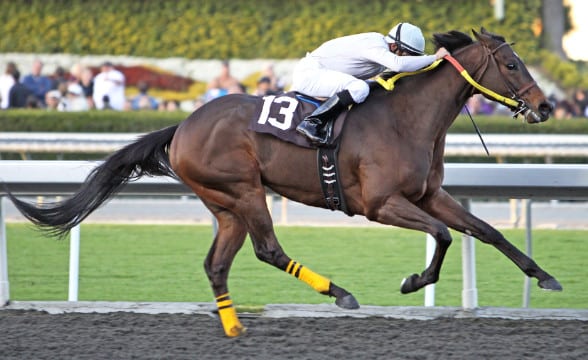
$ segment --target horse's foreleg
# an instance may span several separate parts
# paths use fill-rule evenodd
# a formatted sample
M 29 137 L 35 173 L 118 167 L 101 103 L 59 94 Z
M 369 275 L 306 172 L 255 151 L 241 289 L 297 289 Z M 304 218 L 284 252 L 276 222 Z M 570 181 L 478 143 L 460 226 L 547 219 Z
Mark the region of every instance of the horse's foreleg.
M 539 287 L 549 290 L 563 290 L 558 281 L 545 271 L 538 266 L 533 260 L 519 250 L 513 245 L 497 230 L 490 225 L 470 213 L 465 209 L 448 194 L 442 189 L 426 204 L 426 210 L 436 217 L 442 220 L 450 227 L 458 231 L 475 237 L 484 243 L 492 245 L 505 255 L 519 267 L 527 276 L 537 278 Z
M 354 297 L 344 289 L 336 285 L 331 281 L 321 275 L 316 273 L 299 263 L 293 260 L 287 256 L 279 244 L 274 231 L 272 220 L 265 201 L 265 193 L 259 192 L 242 203 L 247 204 L 246 214 L 247 213 L 246 219 L 249 233 L 253 243 L 255 254 L 259 259 L 284 271 L 304 282 L 320 293 L 326 295 L 335 297 L 337 305 L 343 308 L 350 309 L 354 309 L 359 308 L 359 305 Z
M 319 274 L 316 273 L 299 263 L 293 260 L 290 260 L 286 268 L 283 270 L 307 284 L 320 293 L 325 295 L 332 296 L 336 298 L 335 302 L 339 307 L 347 309 L 355 309 L 359 308 L 359 304 L 352 294 L 334 284 L 333 282 Z
M 410 293 L 418 290 L 427 285 L 437 282 L 439 278 L 440 271 L 446 252 L 452 241 L 449 231 L 446 225 L 431 216 L 417 207 L 406 199 L 401 197 L 391 197 L 381 206 L 372 210 L 368 214 L 368 218 L 379 222 L 383 224 L 392 225 L 410 229 L 422 231 L 433 236 L 437 245 L 430 264 L 420 275 L 414 274 L 409 277 L 404 279 L 401 285 L 401 293 Z
M 245 224 L 228 211 L 214 208 L 212 210 L 218 222 L 218 231 L 204 263 L 205 270 L 210 282 L 215 298 L 221 322 L 226 335 L 232 337 L 242 335 L 246 330 L 239 320 L 229 294 L 227 283 L 228 275 L 230 268 L 236 254 L 243 244 L 247 234 Z

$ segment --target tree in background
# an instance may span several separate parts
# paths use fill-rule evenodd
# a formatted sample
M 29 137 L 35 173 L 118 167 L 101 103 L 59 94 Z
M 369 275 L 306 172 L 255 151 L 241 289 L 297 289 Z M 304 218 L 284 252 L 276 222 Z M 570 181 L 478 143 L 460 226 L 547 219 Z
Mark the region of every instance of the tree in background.
M 543 48 L 553 52 L 561 58 L 561 59 L 568 60 L 567 56 L 563 48 L 563 37 L 565 33 L 571 29 L 571 25 L 569 21 L 569 7 L 564 5 L 562 0 L 542 0 L 542 25 L 541 40 Z

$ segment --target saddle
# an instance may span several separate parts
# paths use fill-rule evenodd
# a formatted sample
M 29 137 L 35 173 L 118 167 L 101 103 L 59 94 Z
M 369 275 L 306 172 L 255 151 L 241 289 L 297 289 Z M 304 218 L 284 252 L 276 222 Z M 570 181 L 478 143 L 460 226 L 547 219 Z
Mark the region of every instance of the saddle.
M 249 129 L 256 132 L 270 134 L 284 141 L 292 143 L 305 148 L 310 148 L 314 149 L 319 148 L 314 144 L 310 143 L 305 137 L 296 131 L 298 124 L 303 121 L 306 116 L 311 114 L 324 101 L 295 92 L 288 92 L 284 94 L 263 96 L 259 102 L 252 118 L 249 124 Z M 342 130 L 346 117 L 348 111 L 344 111 L 328 126 L 333 126 L 332 133 L 327 144 L 321 145 L 321 147 L 335 147 Z

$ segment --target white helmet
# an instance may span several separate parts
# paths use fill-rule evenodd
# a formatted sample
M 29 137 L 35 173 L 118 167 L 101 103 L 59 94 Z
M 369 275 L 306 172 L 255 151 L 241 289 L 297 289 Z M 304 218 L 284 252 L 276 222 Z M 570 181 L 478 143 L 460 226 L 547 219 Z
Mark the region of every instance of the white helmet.
M 421 30 L 416 26 L 409 23 L 399 23 L 391 29 L 389 33 L 385 37 L 386 42 L 391 43 L 396 43 L 401 51 L 407 51 L 412 54 L 419 55 L 423 55 L 425 47 L 425 40 Z

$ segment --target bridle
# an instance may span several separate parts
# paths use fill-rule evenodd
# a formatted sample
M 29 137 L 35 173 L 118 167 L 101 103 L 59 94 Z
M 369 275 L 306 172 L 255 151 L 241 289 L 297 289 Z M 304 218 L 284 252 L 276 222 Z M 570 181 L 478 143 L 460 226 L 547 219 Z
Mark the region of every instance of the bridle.
M 492 90 L 485 87 L 471 77 L 470 75 L 453 56 L 449 55 L 443 57 L 453 65 L 463 78 L 475 88 L 482 93 L 500 103 L 510 108 L 513 113 L 513 117 L 516 117 L 520 114 L 526 115 L 531 111 L 522 98 L 522 96 L 532 88 L 538 86 L 534 80 L 517 89 L 509 82 L 499 69 L 498 63 L 495 58 L 495 53 L 504 46 L 508 46 L 508 43 L 504 42 L 492 49 L 480 43 L 486 51 L 486 59 L 480 72 L 479 79 L 482 78 L 489 66 L 489 63 L 492 62 L 498 71 L 503 82 L 510 93 L 511 97 L 506 97 L 497 93 Z M 458 53 L 466 48 L 462 48 L 455 53 Z

